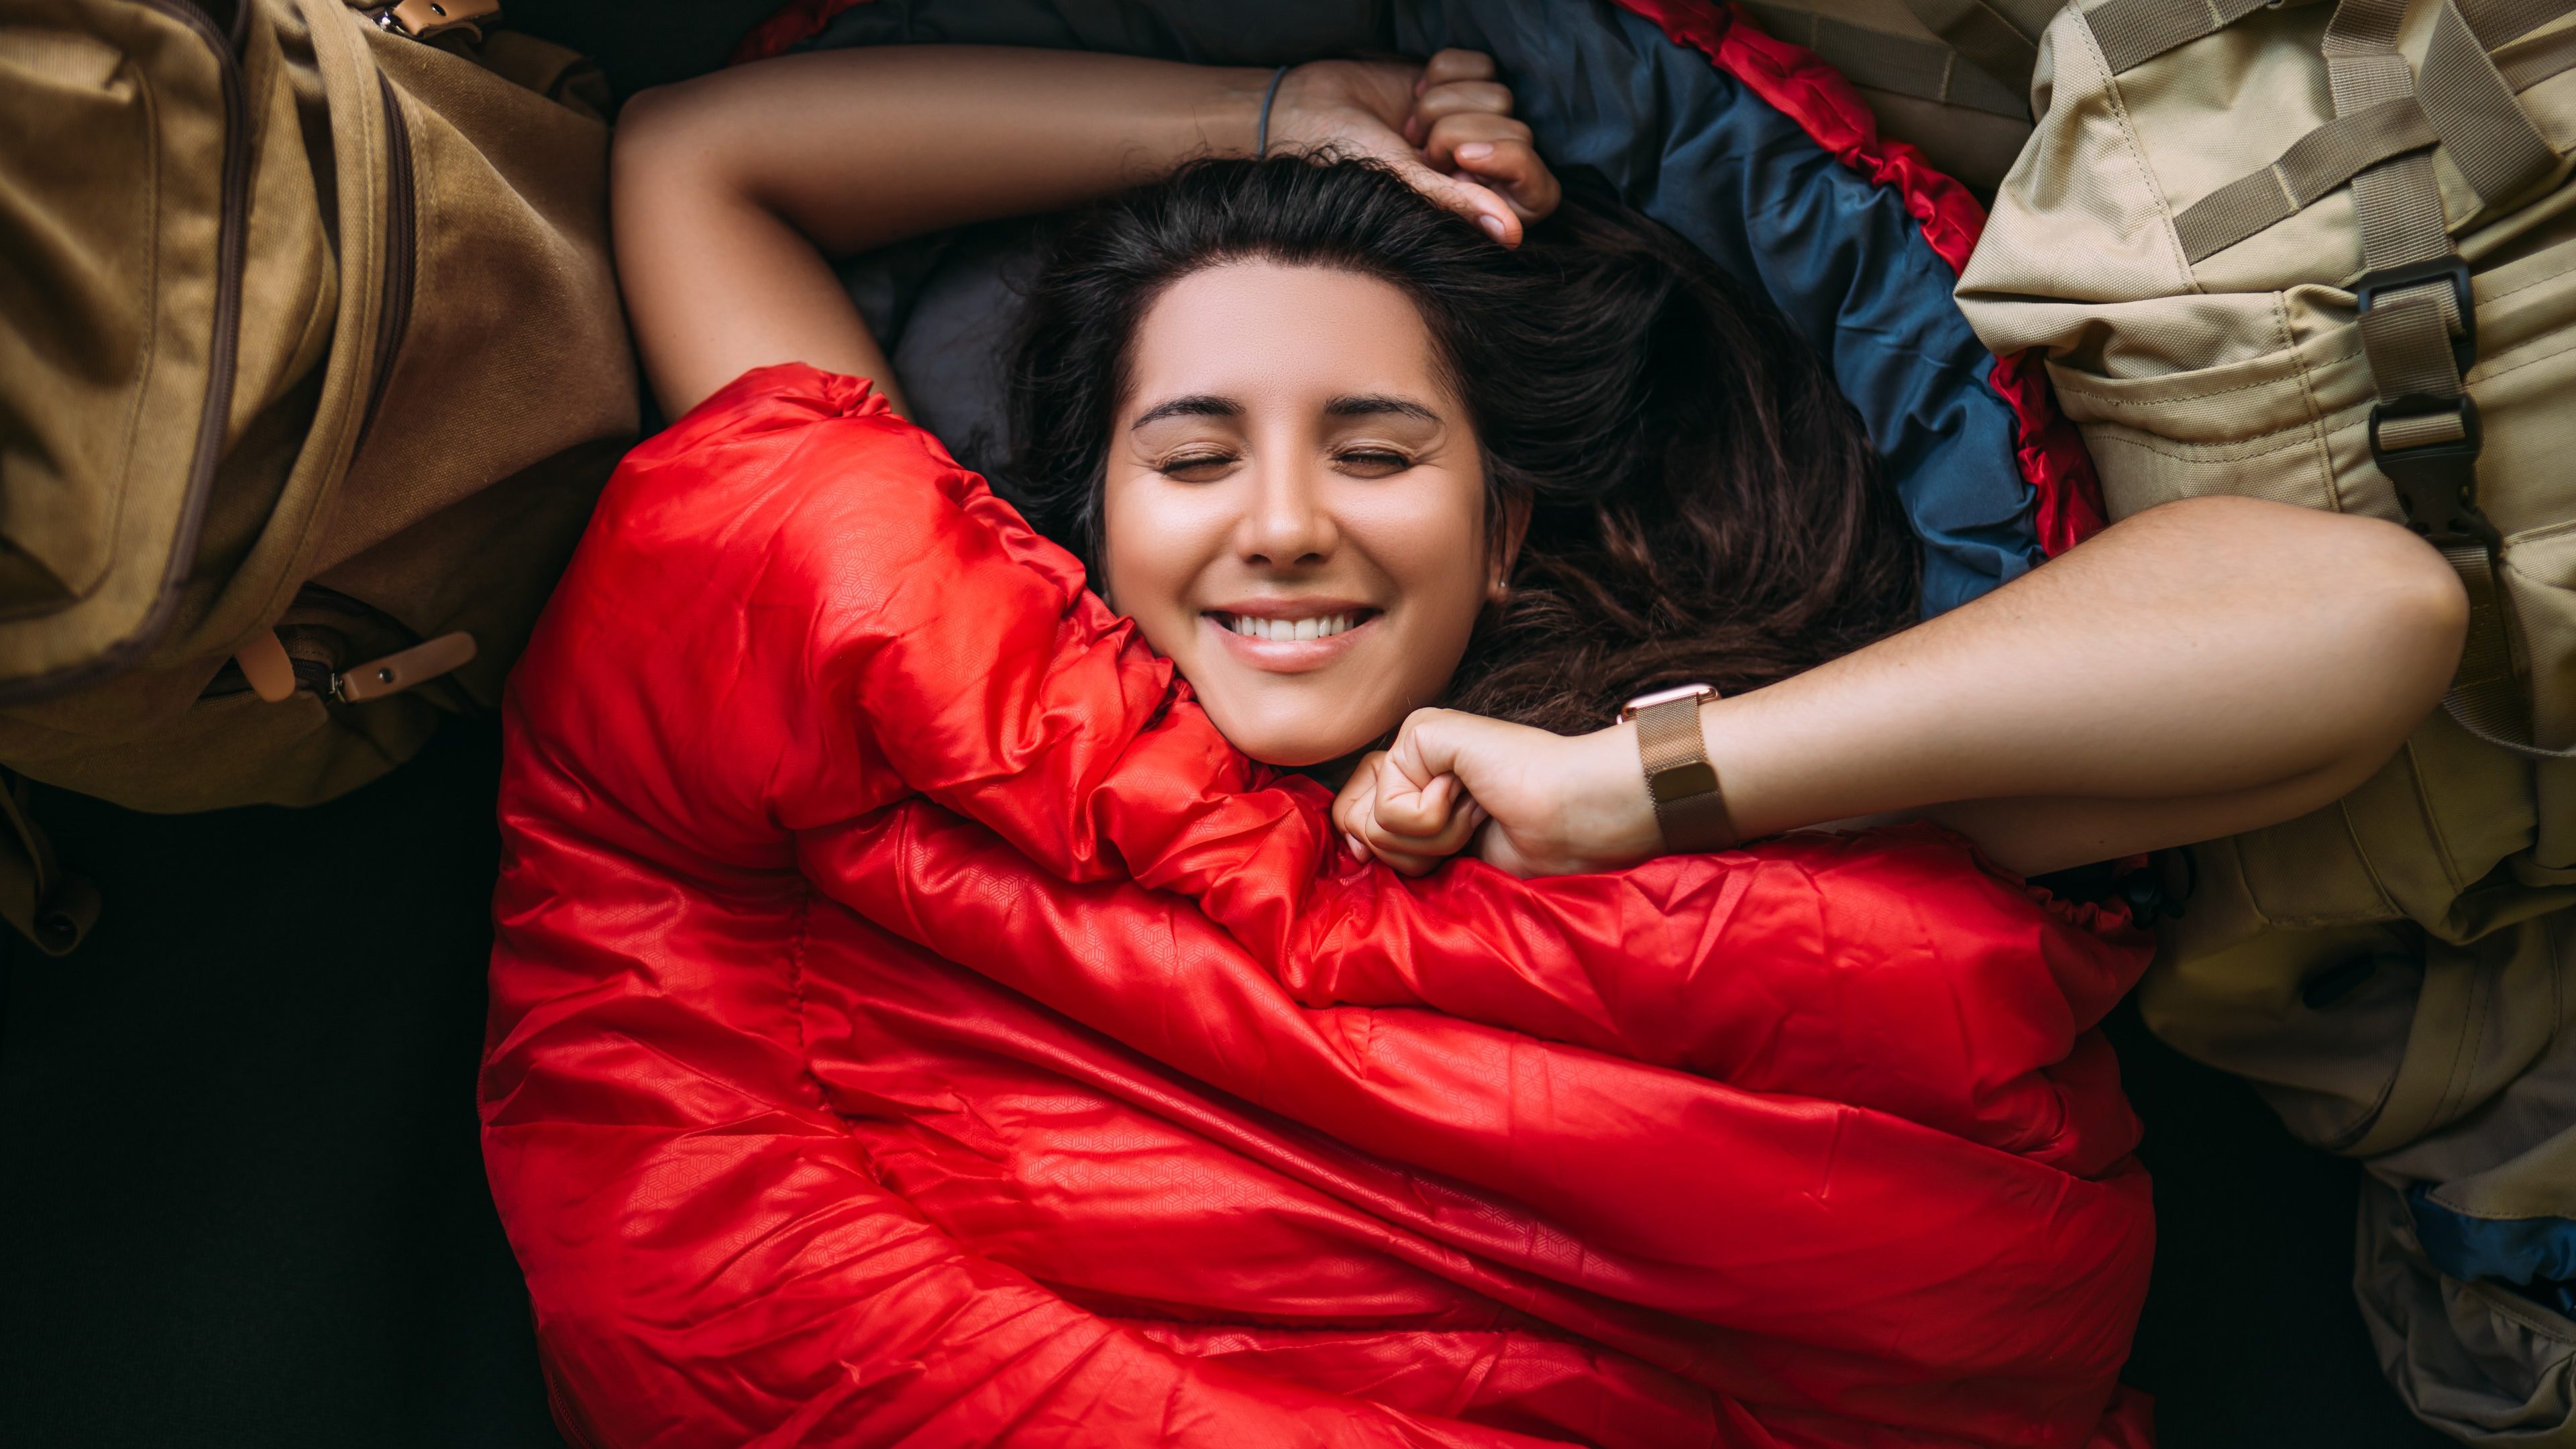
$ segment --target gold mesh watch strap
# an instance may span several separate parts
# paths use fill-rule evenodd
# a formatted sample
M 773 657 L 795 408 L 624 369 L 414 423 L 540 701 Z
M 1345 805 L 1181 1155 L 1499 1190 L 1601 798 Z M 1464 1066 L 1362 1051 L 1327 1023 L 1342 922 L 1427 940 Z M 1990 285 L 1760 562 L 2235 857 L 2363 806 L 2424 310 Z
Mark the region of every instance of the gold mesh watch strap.
M 1637 739 L 1642 769 L 1666 846 L 1675 854 L 1723 850 L 1738 843 L 1716 772 L 1706 756 L 1699 720 L 1700 698 L 1683 698 L 1655 705 L 1636 713 Z

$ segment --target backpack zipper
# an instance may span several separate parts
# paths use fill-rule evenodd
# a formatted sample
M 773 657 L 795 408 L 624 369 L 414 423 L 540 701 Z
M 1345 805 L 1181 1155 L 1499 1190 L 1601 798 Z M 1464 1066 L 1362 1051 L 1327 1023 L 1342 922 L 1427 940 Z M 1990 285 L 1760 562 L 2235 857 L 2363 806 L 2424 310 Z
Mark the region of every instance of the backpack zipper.
M 380 71 L 377 76 L 387 133 L 387 221 L 378 347 L 366 405 L 352 452 L 353 461 L 371 432 L 407 330 L 417 266 L 415 175 L 412 145 L 396 89 Z
M 218 59 L 224 130 L 214 297 L 205 393 L 175 536 L 156 594 L 138 629 L 89 660 L 33 678 L 0 682 L 0 704 L 29 702 L 73 691 L 125 670 L 157 643 L 170 626 L 191 570 L 224 440 L 236 378 L 250 170 L 248 108 L 237 47 L 250 22 L 250 0 L 241 0 L 235 14 L 235 35 L 228 36 L 194 0 L 145 0 L 148 5 L 193 30 Z

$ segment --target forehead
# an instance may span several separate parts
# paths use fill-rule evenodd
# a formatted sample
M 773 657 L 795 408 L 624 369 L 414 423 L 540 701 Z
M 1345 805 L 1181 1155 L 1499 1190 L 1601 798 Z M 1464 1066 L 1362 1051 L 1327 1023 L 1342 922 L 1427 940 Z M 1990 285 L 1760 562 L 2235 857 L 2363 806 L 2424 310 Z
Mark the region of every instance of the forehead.
M 1445 404 L 1449 398 L 1430 335 L 1411 299 L 1388 282 L 1335 269 L 1249 261 L 1204 268 L 1165 288 L 1139 324 L 1130 359 L 1131 388 L 1121 410 L 1129 413 L 1176 394 L 1213 394 L 1247 402 L 1315 403 L 1336 396 L 1380 391 Z

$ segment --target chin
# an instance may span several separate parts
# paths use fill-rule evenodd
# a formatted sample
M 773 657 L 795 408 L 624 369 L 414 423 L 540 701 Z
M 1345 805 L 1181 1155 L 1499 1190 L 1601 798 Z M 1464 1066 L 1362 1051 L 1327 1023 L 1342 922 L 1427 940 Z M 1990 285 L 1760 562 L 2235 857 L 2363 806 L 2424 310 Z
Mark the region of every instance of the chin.
M 1305 728 L 1294 725 L 1240 730 L 1229 727 L 1229 721 L 1211 709 L 1209 718 L 1236 749 L 1259 763 L 1281 768 L 1306 768 L 1343 759 L 1369 747 L 1381 732 L 1355 736 L 1347 725 L 1335 729 Z
M 1363 747 L 1366 742 L 1344 743 L 1338 740 L 1319 741 L 1289 737 L 1274 740 L 1269 738 L 1239 739 L 1229 734 L 1227 739 L 1245 755 L 1260 763 L 1281 768 L 1303 768 L 1323 764 L 1353 754 Z

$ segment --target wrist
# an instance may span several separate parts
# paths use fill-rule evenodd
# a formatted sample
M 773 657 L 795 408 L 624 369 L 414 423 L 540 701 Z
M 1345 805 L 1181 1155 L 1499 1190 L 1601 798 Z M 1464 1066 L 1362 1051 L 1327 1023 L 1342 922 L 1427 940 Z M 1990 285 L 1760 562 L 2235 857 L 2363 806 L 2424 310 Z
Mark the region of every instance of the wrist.
M 1596 862 L 1599 869 L 1617 869 L 1665 853 L 1662 833 L 1640 763 L 1635 724 L 1627 721 L 1574 739 L 1578 755 L 1566 778 L 1573 787 L 1568 798 L 1567 835 L 1576 852 Z

